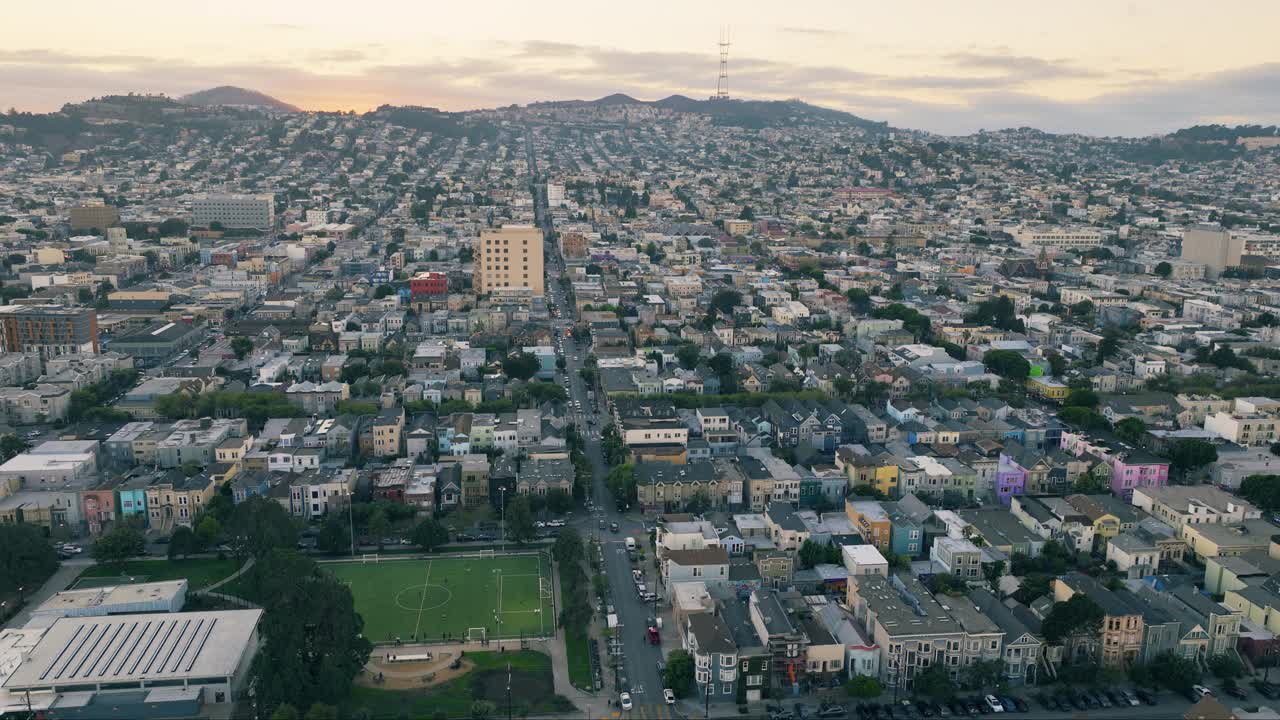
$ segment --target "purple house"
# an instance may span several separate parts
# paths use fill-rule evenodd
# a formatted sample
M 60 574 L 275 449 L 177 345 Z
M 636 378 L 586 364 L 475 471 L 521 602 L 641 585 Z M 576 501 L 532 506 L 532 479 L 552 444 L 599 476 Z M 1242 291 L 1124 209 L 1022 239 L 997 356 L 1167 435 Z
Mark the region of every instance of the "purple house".
M 1167 461 L 1143 450 L 1134 450 L 1116 458 L 1113 463 L 1111 490 L 1113 494 L 1127 501 L 1131 499 L 1135 487 L 1162 487 L 1168 484 L 1169 465 Z
M 1013 495 L 1020 495 L 1024 493 L 1027 474 L 1027 470 L 1020 465 L 1016 460 L 1007 454 L 1000 453 L 995 479 L 997 498 L 1002 505 L 1009 506 Z

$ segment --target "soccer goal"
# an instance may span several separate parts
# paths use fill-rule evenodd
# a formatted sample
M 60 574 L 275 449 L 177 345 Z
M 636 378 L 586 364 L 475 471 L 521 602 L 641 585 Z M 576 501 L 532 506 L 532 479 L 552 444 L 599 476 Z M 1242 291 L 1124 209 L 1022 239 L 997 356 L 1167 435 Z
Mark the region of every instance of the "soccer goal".
M 472 642 L 477 641 L 483 642 L 487 637 L 487 629 L 484 627 L 473 627 L 467 629 L 467 640 Z
M 362 564 L 367 563 L 377 563 L 379 558 L 378 554 L 363 554 L 361 558 Z
M 539 595 L 541 599 L 550 599 L 553 594 L 552 584 L 549 578 L 539 577 Z
M 496 557 L 495 551 L 492 549 L 483 549 L 478 551 L 478 557 L 482 559 L 491 559 Z

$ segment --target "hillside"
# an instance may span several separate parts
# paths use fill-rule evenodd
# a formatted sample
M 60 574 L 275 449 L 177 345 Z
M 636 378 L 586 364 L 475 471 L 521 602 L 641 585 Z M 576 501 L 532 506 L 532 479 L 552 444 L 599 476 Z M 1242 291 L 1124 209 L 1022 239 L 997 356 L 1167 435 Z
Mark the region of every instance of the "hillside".
M 299 108 L 262 93 L 252 90 L 231 86 L 221 86 L 189 94 L 179 98 L 180 102 L 191 105 L 247 107 L 280 112 L 300 112 Z
M 888 123 L 869 120 L 846 112 L 819 107 L 797 100 L 773 101 L 747 100 L 697 100 L 681 95 L 674 95 L 655 101 L 639 100 L 620 93 L 589 101 L 578 100 L 532 103 L 532 107 L 607 107 L 631 104 L 652 106 L 677 112 L 696 113 L 710 115 L 718 124 L 757 128 L 772 126 L 817 123 L 858 127 L 873 133 L 889 132 Z

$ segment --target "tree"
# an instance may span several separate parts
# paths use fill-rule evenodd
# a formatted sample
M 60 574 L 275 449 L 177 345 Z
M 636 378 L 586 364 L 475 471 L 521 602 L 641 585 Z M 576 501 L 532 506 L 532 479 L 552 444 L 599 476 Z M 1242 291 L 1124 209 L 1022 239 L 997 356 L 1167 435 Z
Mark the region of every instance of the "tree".
M 276 707 L 270 716 L 270 720 L 301 720 L 298 711 L 292 704 L 285 703 Z
M 874 677 L 862 675 L 858 675 L 846 682 L 845 687 L 846 692 L 849 697 L 854 698 L 866 699 L 879 697 L 882 693 L 883 689 L 878 680 Z
M 1106 480 L 1092 473 L 1082 473 L 1075 481 L 1073 485 L 1073 492 L 1080 494 L 1100 494 L 1109 492 L 1110 488 Z
M 1122 419 L 1115 424 L 1114 429 L 1115 433 L 1123 440 L 1134 445 L 1139 445 L 1146 436 L 1147 428 L 1145 424 L 1141 419 L 1134 417 Z
M 486 700 L 474 700 L 471 706 L 469 713 L 471 720 L 488 720 L 495 715 L 497 707 L 494 703 Z
M 533 539 L 536 534 L 536 526 L 529 498 L 524 494 L 507 503 L 505 511 L 506 537 L 510 540 L 520 543 Z
M 184 526 L 178 526 L 170 536 L 167 550 L 167 554 L 169 559 L 185 558 L 195 550 L 196 544 L 195 532 L 190 527 Z
M 351 550 L 350 533 L 346 523 L 338 513 L 330 512 L 326 517 L 317 536 L 316 546 L 322 553 L 336 554 Z
M 249 557 L 262 558 L 274 550 L 296 548 L 297 530 L 291 517 L 279 503 L 260 496 L 254 496 L 234 506 L 226 527 L 235 553 L 239 557 Z
M 27 450 L 30 446 L 27 442 L 11 433 L 0 436 L 0 460 L 6 461 Z
M 696 367 L 701 355 L 699 347 L 692 343 L 686 343 L 679 346 L 676 350 L 676 356 L 681 366 L 686 369 L 692 369 Z
M 1207 662 L 1210 671 L 1217 677 L 1223 680 L 1232 681 L 1244 675 L 1245 669 L 1241 662 L 1234 657 L 1226 654 L 1221 654 L 1210 657 Z
M 367 517 L 365 526 L 368 534 L 372 536 L 380 551 L 383 547 L 390 528 L 390 523 L 385 510 L 380 506 L 376 506 Z
M 1171 651 L 1166 651 L 1150 663 L 1148 669 L 1152 677 L 1159 683 L 1169 689 L 1180 692 L 1200 682 L 1202 675 L 1199 665 L 1195 661 L 1179 656 Z
M 411 535 L 411 541 L 425 552 L 431 552 L 449 541 L 449 535 L 448 530 L 444 525 L 432 518 L 427 518 L 417 524 L 414 528 Z
M 976 690 L 993 687 L 1000 681 L 1004 668 L 1003 662 L 996 660 L 979 660 L 965 667 L 962 672 L 962 684 L 969 689 Z
M 1100 398 L 1096 392 L 1090 389 L 1074 389 L 1069 391 L 1064 404 L 1069 407 L 1077 407 L 1096 408 L 1100 402 Z
M 1238 493 L 1251 503 L 1264 510 L 1274 510 L 1280 508 L 1280 475 L 1270 474 L 1254 474 L 1247 477 L 1243 480 Z
M 56 552 L 41 530 L 36 525 L 0 523 L 0 593 L 13 591 L 20 587 L 25 588 L 36 588 L 56 571 L 59 563 Z
M 956 687 L 946 666 L 939 661 L 930 665 L 922 671 L 916 673 L 914 680 L 914 687 L 917 693 L 931 697 L 937 700 L 947 700 L 956 693 Z
M 988 370 L 1004 378 L 1014 381 L 1023 381 L 1030 375 L 1030 363 L 1020 353 L 1010 350 L 991 350 L 984 353 L 983 360 Z
M 1216 447 L 1210 442 L 1199 439 L 1184 439 L 1177 442 L 1169 451 L 1170 469 L 1182 477 L 1202 467 L 1218 460 L 1218 453 Z
M 672 651 L 667 658 L 667 663 L 663 675 L 664 685 L 672 690 L 678 699 L 690 695 L 695 686 L 695 665 L 693 657 L 685 650 L 678 649 Z
M 545 505 L 548 511 L 556 515 L 562 515 L 571 509 L 573 501 L 570 493 L 560 488 L 550 488 L 545 495 Z
M 253 350 L 254 346 L 253 342 L 250 338 L 242 336 L 236 336 L 230 342 L 230 346 L 235 355 L 238 360 L 243 360 Z
M 636 489 L 636 479 L 633 464 L 621 464 L 613 467 L 606 476 L 605 481 L 614 497 L 623 503 L 634 504 L 637 498 Z
M 1067 646 L 1067 657 L 1074 657 L 1072 649 L 1079 641 L 1096 637 L 1101 631 L 1105 612 L 1098 604 L 1082 593 L 1076 593 L 1068 601 L 1055 603 L 1050 612 L 1042 623 L 1042 631 L 1049 643 Z
M 552 549 L 552 553 L 557 562 L 564 566 L 576 565 L 580 564 L 583 558 L 584 550 L 581 537 L 577 530 L 572 528 L 564 528 L 558 536 Z
M 1086 430 L 1099 430 L 1107 428 L 1109 424 L 1105 417 L 1092 408 L 1078 407 L 1067 407 L 1058 412 L 1058 418 L 1074 428 Z
M 1046 357 L 1050 365 L 1050 371 L 1053 376 L 1061 378 L 1067 370 L 1068 364 L 1067 360 L 1059 353 L 1055 351 L 1051 351 Z
M 312 707 L 316 703 L 338 705 L 348 698 L 353 677 L 361 671 L 368 659 L 372 645 L 363 635 L 363 621 L 356 612 L 350 590 L 330 575 L 320 572 L 314 562 L 293 552 L 275 551 L 264 560 L 264 570 L 272 573 L 271 594 L 260 596 L 266 612 L 259 629 L 263 643 L 252 665 L 253 680 L 259 707 L 273 709 L 283 704 Z
M 118 565 L 130 558 L 145 554 L 145 538 L 140 531 L 126 526 L 120 526 L 101 536 L 93 545 L 91 549 L 91 555 L 97 562 L 107 565 Z
M 1162 261 L 1155 266 L 1155 273 L 1161 277 L 1166 279 L 1170 277 L 1172 273 L 1172 267 L 1170 263 Z
M 503 361 L 502 365 L 503 371 L 508 377 L 527 381 L 541 369 L 541 364 L 537 357 L 529 353 L 519 352 L 508 356 Z
M 184 221 L 177 218 L 168 218 L 159 224 L 159 232 L 162 237 L 181 237 L 188 235 L 189 225 Z
M 734 290 L 725 289 L 717 291 L 712 297 L 711 302 L 712 307 L 723 315 L 728 315 L 732 313 L 733 309 L 742 303 L 742 294 Z

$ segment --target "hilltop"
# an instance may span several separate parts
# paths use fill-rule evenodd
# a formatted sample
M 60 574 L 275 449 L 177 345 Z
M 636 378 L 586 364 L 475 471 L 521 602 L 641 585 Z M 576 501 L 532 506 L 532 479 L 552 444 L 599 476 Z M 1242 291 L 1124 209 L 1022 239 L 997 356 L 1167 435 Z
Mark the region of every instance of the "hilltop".
M 231 86 L 220 86 L 179 97 L 180 102 L 191 105 L 244 107 L 281 112 L 299 112 L 300 108 L 257 91 Z

